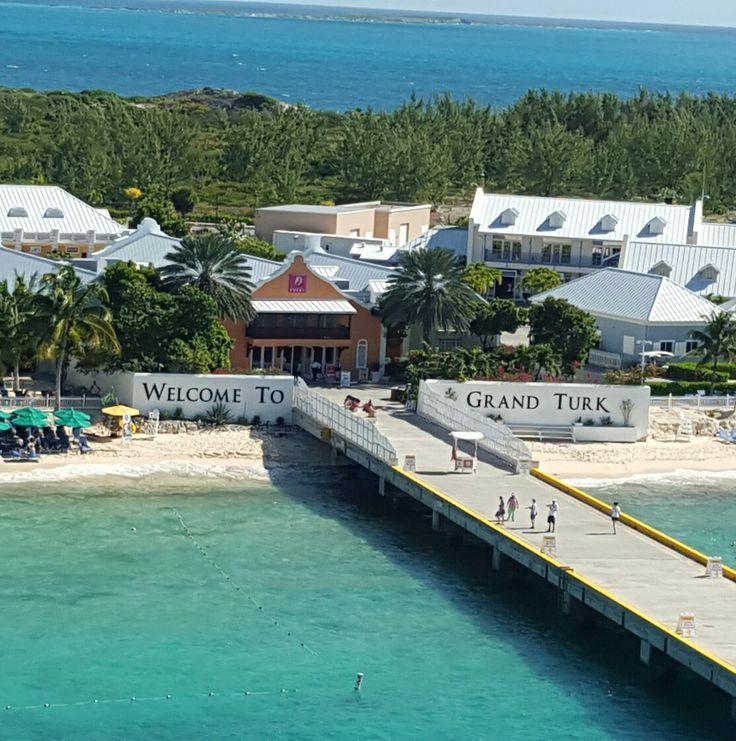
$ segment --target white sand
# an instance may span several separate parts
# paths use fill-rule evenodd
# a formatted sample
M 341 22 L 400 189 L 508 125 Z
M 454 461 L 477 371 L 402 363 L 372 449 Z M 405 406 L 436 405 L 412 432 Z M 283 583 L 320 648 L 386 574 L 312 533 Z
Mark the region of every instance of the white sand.
M 238 480 L 270 480 L 269 469 L 283 466 L 328 464 L 330 460 L 330 449 L 304 432 L 282 436 L 261 434 L 246 427 L 232 425 L 222 429 L 193 429 L 188 432 L 160 434 L 154 439 L 149 434 L 135 434 L 129 444 L 124 445 L 119 437 L 99 441 L 90 436 L 90 443 L 94 453 L 82 455 L 77 453 L 42 455 L 38 463 L 0 463 L 0 484 L 22 481 L 51 481 L 93 476 L 121 476 L 133 478 L 156 474 L 184 477 L 218 478 Z M 102 432 L 103 428 L 94 427 L 89 432 Z

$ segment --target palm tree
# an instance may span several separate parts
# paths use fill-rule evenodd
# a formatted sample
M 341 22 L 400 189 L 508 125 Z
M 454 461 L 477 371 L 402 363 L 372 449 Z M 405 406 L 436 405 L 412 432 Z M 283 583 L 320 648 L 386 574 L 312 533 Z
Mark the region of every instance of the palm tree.
M 46 336 L 40 346 L 40 355 L 55 360 L 55 405 L 60 406 L 63 375 L 70 357 L 77 355 L 85 348 L 118 352 L 120 348 L 111 319 L 111 314 L 107 306 L 108 300 L 107 293 L 103 287 L 95 283 L 83 283 L 73 268 L 66 264 L 57 272 L 42 276 L 38 315 L 39 324 L 45 327 Z
M 486 296 L 494 286 L 502 283 L 502 271 L 498 269 L 489 267 L 483 263 L 472 263 L 465 268 L 464 275 L 465 282 L 477 293 L 482 296 Z
M 381 305 L 384 323 L 388 326 L 403 324 L 420 324 L 424 343 L 430 345 L 432 331 L 436 329 L 451 329 L 467 332 L 477 296 L 464 280 L 464 269 L 450 250 L 435 249 L 418 251 L 404 255 L 399 269 L 389 280 L 390 286 L 382 298 Z
M 13 368 L 13 388 L 17 393 L 19 386 L 20 365 L 23 359 L 34 355 L 38 347 L 38 331 L 36 313 L 38 306 L 35 274 L 27 284 L 22 276 L 16 275 L 12 293 L 8 288 L 7 282 L 0 283 L 0 315 L 4 319 L 0 325 L 0 357 Z
M 703 330 L 694 330 L 690 332 L 690 337 L 698 342 L 698 347 L 691 353 L 700 356 L 697 365 L 710 366 L 712 371 L 710 387 L 710 393 L 713 393 L 717 379 L 717 370 L 719 362 L 731 362 L 736 352 L 736 320 L 732 314 L 724 311 L 712 314 Z
M 251 321 L 255 315 L 251 302 L 251 296 L 253 285 L 250 280 L 250 270 L 246 256 L 237 252 L 233 241 L 223 234 L 212 233 L 183 239 L 180 245 L 165 256 L 169 263 L 160 270 L 165 286 L 173 291 L 188 285 L 195 286 L 214 300 L 221 318 L 227 317 L 234 320 Z

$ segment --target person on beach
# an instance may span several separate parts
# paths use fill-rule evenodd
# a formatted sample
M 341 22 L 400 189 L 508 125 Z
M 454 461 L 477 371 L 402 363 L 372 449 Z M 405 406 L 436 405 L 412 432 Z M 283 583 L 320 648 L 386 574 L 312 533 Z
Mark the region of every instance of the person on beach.
M 610 515 L 612 523 L 613 530 L 613 534 L 616 535 L 616 525 L 619 519 L 621 514 L 621 510 L 618 502 L 614 502 L 611 511 Z
M 531 529 L 535 529 L 535 523 L 538 512 L 537 502 L 533 497 L 531 505 L 526 508 L 530 510 Z
M 513 491 L 511 495 L 508 499 L 507 504 L 507 512 L 508 510 L 507 520 L 513 522 L 515 521 L 515 513 L 519 506 L 519 502 L 515 494 Z
M 496 514 L 496 524 L 502 524 L 505 519 L 505 506 L 503 497 L 501 496 L 499 499 L 499 503 L 498 508 Z
M 547 519 L 548 527 L 547 532 L 556 532 L 556 517 L 559 510 L 559 507 L 556 499 L 553 498 L 551 503 L 547 505 L 549 512 Z

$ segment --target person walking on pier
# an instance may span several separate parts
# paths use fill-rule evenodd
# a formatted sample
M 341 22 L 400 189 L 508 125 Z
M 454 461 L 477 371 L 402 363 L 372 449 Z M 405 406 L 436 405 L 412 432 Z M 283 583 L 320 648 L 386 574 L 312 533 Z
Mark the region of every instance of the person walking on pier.
M 613 534 L 616 535 L 616 525 L 620 518 L 621 510 L 618 502 L 613 502 L 613 504 L 610 515 L 612 523 L 613 529 Z
M 535 529 L 535 523 L 538 512 L 537 502 L 533 497 L 531 505 L 526 508 L 530 510 L 531 529 Z
M 499 503 L 498 508 L 496 514 L 496 524 L 501 524 L 504 522 L 506 513 L 505 508 L 503 496 L 499 496 Z
M 512 492 L 507 502 L 507 510 L 508 514 L 506 519 L 508 521 L 515 522 L 515 513 L 519 506 L 519 502 L 514 492 Z
M 559 508 L 557 500 L 553 498 L 551 503 L 548 506 L 549 513 L 547 519 L 548 527 L 547 532 L 556 532 L 556 518 Z

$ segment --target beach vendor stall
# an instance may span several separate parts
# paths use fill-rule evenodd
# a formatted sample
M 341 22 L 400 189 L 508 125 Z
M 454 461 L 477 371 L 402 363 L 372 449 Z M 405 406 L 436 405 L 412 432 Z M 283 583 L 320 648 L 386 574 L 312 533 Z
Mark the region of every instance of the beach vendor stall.
M 475 473 L 477 469 L 477 460 L 478 444 L 484 437 L 483 433 L 471 431 L 453 431 L 449 433 L 453 439 L 453 443 L 451 459 L 454 463 L 454 470 Z M 462 452 L 459 445 L 461 441 L 473 442 L 473 451 L 472 456 Z

